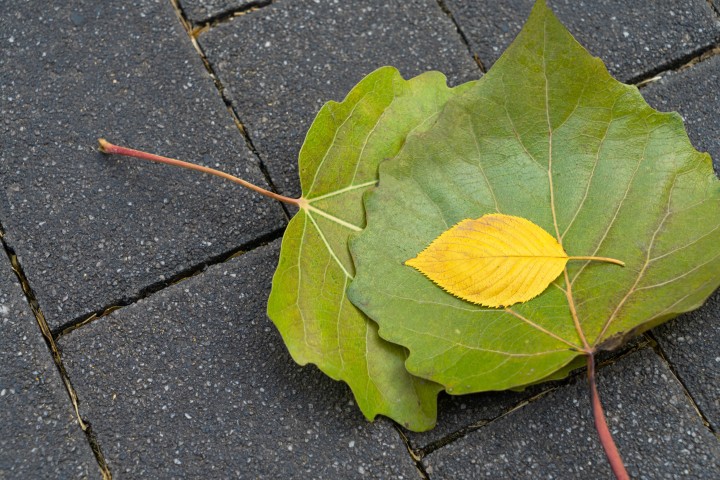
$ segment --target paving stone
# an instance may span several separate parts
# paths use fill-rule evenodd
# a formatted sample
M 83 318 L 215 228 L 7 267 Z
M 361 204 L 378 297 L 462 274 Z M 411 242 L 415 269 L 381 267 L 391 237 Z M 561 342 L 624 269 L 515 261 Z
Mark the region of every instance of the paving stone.
M 0 449 L 0 479 L 58 478 L 96 478 L 100 476 L 99 468 L 85 436 L 77 422 L 68 396 L 48 349 L 7 259 L 0 249 L 0 343 Z
M 720 343 L 720 289 L 713 294 L 703 307 L 693 312 L 686 314 L 655 330 L 654 334 L 664 353 L 701 411 L 716 431 L 720 431 L 720 355 L 717 350 Z
M 312 478 L 418 478 L 416 468 L 394 427 L 386 421 L 367 422 L 353 403 L 348 387 L 331 380 L 313 367 L 302 368 L 294 364 L 265 313 L 272 272 L 277 260 L 279 242 L 274 242 L 177 284 L 60 338 L 70 377 L 83 400 L 80 411 L 91 421 L 115 478 Z
M 556 391 L 428 455 L 423 461 L 432 479 L 491 478 L 535 479 L 540 478 L 613 478 L 594 429 L 586 381 L 581 377 L 574 383 Z M 720 442 L 704 425 L 665 363 L 651 349 L 644 349 L 600 370 L 598 379 L 601 399 L 606 411 L 609 426 L 631 477 L 639 479 L 684 478 L 711 479 L 720 471 Z
M 186 16 L 192 21 L 196 23 L 202 22 L 214 17 L 255 5 L 267 3 L 269 0 L 183 0 L 179 0 L 179 4 L 182 8 Z
M 267 167 L 274 182 L 285 194 L 300 195 L 297 168 L 297 155 L 308 128 L 320 107 L 328 100 L 341 100 L 362 77 L 384 64 L 396 66 L 406 79 L 428 70 L 439 70 L 447 75 L 452 85 L 479 77 L 480 72 L 451 21 L 434 0 L 411 0 L 403 2 L 373 2 L 361 1 L 303 0 L 276 3 L 222 24 L 199 37 L 199 42 L 227 90 L 228 95 Z
M 662 66 L 676 62 L 720 40 L 720 23 L 706 0 L 695 0 L 679 2 L 675 0 L 648 0 L 629 2 L 622 0 L 549 0 L 548 4 L 581 44 L 593 54 L 602 58 L 611 73 L 622 81 L 632 81 L 653 71 Z M 466 36 L 473 50 L 487 68 L 493 64 L 517 35 L 528 16 L 535 0 L 444 0 Z
M 684 119 L 691 141 L 698 150 L 710 152 L 716 172 L 720 172 L 720 116 L 720 88 L 720 56 L 715 56 L 682 71 L 669 73 L 662 76 L 661 80 L 648 85 L 641 90 L 644 97 L 654 108 L 663 111 L 678 111 Z
M 132 160 L 106 157 L 96 151 L 97 137 L 225 169 L 263 185 L 262 175 L 168 1 L 105 2 L 100 0 L 76 0 L 60 7 L 36 0 L 5 4 L 0 21 L 0 104 L 2 148 L 0 152 L 0 177 L 5 195 L 0 196 L 0 218 L 52 328 L 138 294 L 142 289 L 277 230 L 285 223 L 279 205 L 228 182 L 171 167 Z

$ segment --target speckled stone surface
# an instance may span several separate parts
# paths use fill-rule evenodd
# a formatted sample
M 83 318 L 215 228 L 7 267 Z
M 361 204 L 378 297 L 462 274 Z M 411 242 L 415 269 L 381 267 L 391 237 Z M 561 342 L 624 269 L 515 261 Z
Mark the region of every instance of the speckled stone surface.
M 307 130 L 320 107 L 329 100 L 341 100 L 360 79 L 380 66 L 394 65 L 407 79 L 428 70 L 439 70 L 447 75 L 452 85 L 479 77 L 480 73 L 451 21 L 433 0 L 413 0 L 387 3 L 355 0 L 339 2 L 328 0 L 299 0 L 277 3 L 234 19 L 199 36 L 199 42 L 224 85 L 226 92 L 266 165 L 276 186 L 287 194 L 300 195 L 297 168 L 297 155 Z
M 663 75 L 659 81 L 651 83 L 641 90 L 643 96 L 653 107 L 661 111 L 678 111 L 683 118 L 691 141 L 698 150 L 710 152 L 716 172 L 720 172 L 720 113 L 720 56 L 715 56 L 688 69 Z
M 109 158 L 97 152 L 97 137 L 227 170 L 262 185 L 265 181 L 169 2 L 138 0 L 132 3 L 79 0 L 62 7 L 34 0 L 6 4 L 0 20 L 2 51 L 0 58 L 0 138 L 0 174 L 6 196 L 0 197 L 0 213 L 9 244 L 15 249 L 52 329 L 97 310 L 137 296 L 143 289 L 279 230 L 285 222 L 279 205 L 231 183 L 175 168 L 127 159 Z
M 593 424 L 586 381 L 581 376 L 576 382 L 525 406 L 430 454 L 423 461 L 431 479 L 452 479 L 505 478 L 522 479 L 555 478 L 562 479 L 613 478 Z M 720 468 L 720 442 L 703 424 L 699 416 L 687 401 L 682 388 L 661 358 L 650 349 L 644 349 L 598 372 L 598 386 L 610 428 L 631 477 L 637 479 L 691 478 L 702 479 L 715 479 Z
M 26 301 L 17 279 L 4 252 L 0 251 L 0 433 L 0 479 L 98 478 L 100 474 L 97 463 L 85 436 L 76 419 L 67 394 L 49 350 L 42 337 L 37 323 Z
M 691 0 L 680 2 L 673 0 L 645 0 L 629 2 L 625 0 L 549 0 L 548 4 L 581 44 L 593 54 L 602 58 L 611 73 L 622 81 L 633 81 L 665 65 L 670 65 L 716 43 L 720 38 L 720 20 L 705 0 Z M 534 0 L 444 0 L 473 49 L 487 69 L 495 62 L 519 32 L 534 4 Z
M 679 378 L 692 396 L 700 410 L 716 431 L 720 430 L 720 289 L 708 301 L 702 308 L 677 318 L 673 321 L 656 329 L 654 335 L 668 360 L 672 365 Z
M 415 466 L 395 428 L 383 419 L 370 424 L 361 416 L 346 385 L 332 381 L 313 367 L 302 368 L 293 363 L 274 327 L 264 314 L 279 247 L 279 241 L 212 268 L 200 275 L 182 282 L 62 338 L 61 343 L 70 376 L 84 401 L 80 408 L 94 426 L 112 472 L 120 478 L 325 478 L 419 478 Z
M 242 11 L 247 8 L 257 5 L 267 5 L 272 0 L 177 0 L 186 16 L 192 21 L 196 23 L 206 21 L 212 18 L 225 14 L 230 14 L 235 11 Z

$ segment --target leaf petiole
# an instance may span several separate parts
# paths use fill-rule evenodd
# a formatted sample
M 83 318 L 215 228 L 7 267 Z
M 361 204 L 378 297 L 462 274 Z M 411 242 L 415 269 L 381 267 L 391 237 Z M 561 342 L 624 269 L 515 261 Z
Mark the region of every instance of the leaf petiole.
M 606 257 L 584 256 L 569 256 L 567 260 L 583 260 L 598 261 L 612 263 L 621 266 L 625 266 L 625 262 L 612 258 Z
M 227 173 L 211 168 L 167 157 L 157 155 L 142 151 L 115 145 L 102 138 L 98 139 L 100 151 L 107 154 L 116 154 L 180 167 L 214 175 L 231 181 L 239 184 L 262 195 L 288 204 L 292 204 L 301 207 L 303 204 L 303 198 L 293 198 L 281 195 L 258 186 Z
M 619 452 L 610 432 L 608 427 L 602 405 L 599 399 L 599 395 L 595 379 L 595 363 L 593 353 L 587 356 L 587 371 L 592 407 L 596 429 L 607 458 L 613 472 L 617 480 L 630 480 L 630 477 L 625 467 Z

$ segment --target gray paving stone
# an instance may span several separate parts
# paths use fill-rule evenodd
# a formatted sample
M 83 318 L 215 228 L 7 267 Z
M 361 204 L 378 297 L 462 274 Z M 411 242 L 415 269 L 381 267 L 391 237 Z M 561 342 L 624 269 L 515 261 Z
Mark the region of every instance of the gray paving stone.
M 682 316 L 656 329 L 654 333 L 664 353 L 702 412 L 716 431 L 720 431 L 720 354 L 717 349 L 720 344 L 720 290 L 718 290 L 702 308 Z
M 558 478 L 565 479 L 612 478 L 593 424 L 586 383 L 581 376 L 578 381 L 536 401 L 430 454 L 423 460 L 432 479 L 510 478 L 517 479 Z M 703 424 L 665 363 L 651 349 L 644 349 L 600 371 L 599 376 L 599 390 L 608 418 L 608 423 L 631 477 L 639 479 L 684 478 L 711 479 L 720 471 L 720 442 Z
M 280 2 L 234 19 L 213 29 L 199 37 L 199 42 L 226 88 L 236 110 L 266 165 L 275 184 L 287 194 L 296 195 L 300 193 L 297 172 L 297 156 L 306 132 L 319 108 L 328 100 L 341 100 L 362 77 L 384 64 L 396 66 L 407 79 L 428 70 L 440 70 L 448 76 L 451 84 L 457 84 L 478 77 L 480 72 L 451 21 L 434 0 L 411 0 L 403 2 L 385 2 L 313 0 L 290 1 Z
M 716 172 L 720 171 L 720 117 L 720 71 L 720 56 L 715 56 L 677 73 L 669 73 L 663 76 L 660 81 L 649 84 L 641 90 L 644 97 L 654 108 L 663 111 L 678 111 L 684 119 L 689 136 L 694 146 L 701 151 L 708 151 L 713 159 Z
M 679 2 L 675 0 L 647 0 L 630 2 L 623 0 L 549 0 L 548 4 L 578 40 L 593 54 L 602 58 L 611 73 L 623 81 L 630 81 L 669 63 L 675 62 L 718 41 L 720 37 L 720 24 L 717 17 L 705 0 L 694 0 Z M 487 69 L 495 62 L 519 32 L 531 10 L 534 0 L 446 0 L 447 5 L 475 52 Z
M 4 252 L 0 248 L 0 433 L 0 479 L 63 478 L 99 478 L 100 470 L 84 434 L 76 421 L 70 401 L 51 356 Z
M 327 478 L 417 478 L 417 471 L 397 432 L 388 421 L 367 422 L 352 401 L 346 385 L 332 381 L 313 367 L 301 368 L 294 364 L 265 313 L 272 272 L 277 260 L 279 242 L 274 242 L 177 284 L 60 338 L 70 377 L 83 400 L 81 410 L 92 424 L 115 478 Z
M 179 3 L 188 19 L 196 23 L 202 22 L 214 17 L 247 7 L 254 5 L 265 4 L 271 0 L 179 0 Z
M 104 156 L 96 152 L 97 137 L 221 168 L 262 184 L 261 174 L 168 1 L 138 0 L 132 3 L 95 0 L 75 0 L 61 7 L 34 0 L 5 4 L 0 21 L 0 138 L 0 179 L 4 195 L 0 196 L 0 218 L 52 328 L 138 294 L 142 289 L 281 228 L 284 221 L 280 206 L 228 182 L 175 168 Z

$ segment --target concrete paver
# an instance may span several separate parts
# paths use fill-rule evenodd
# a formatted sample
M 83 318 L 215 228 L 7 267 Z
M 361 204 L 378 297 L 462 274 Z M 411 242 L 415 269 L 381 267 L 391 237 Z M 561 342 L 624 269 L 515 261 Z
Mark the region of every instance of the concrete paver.
M 0 478 L 7 479 L 75 478 L 100 477 L 98 466 L 87 440 L 76 419 L 64 386 L 34 317 L 5 255 L 0 251 L 0 432 Z
M 300 368 L 291 360 L 278 333 L 264 314 L 271 276 L 277 260 L 279 241 L 208 270 L 99 320 L 60 339 L 69 374 L 81 398 L 81 411 L 93 425 L 112 473 L 119 478 L 230 478 L 361 478 L 418 478 L 416 469 L 398 433 L 388 421 L 366 422 L 355 405 L 346 385 L 332 381 L 313 367 Z
M 701 309 L 684 315 L 671 322 L 656 329 L 654 334 L 668 360 L 673 366 L 683 384 L 715 431 L 720 431 L 720 355 L 717 350 L 720 343 L 720 289 L 710 299 Z
M 360 79 L 380 66 L 394 65 L 407 79 L 428 70 L 439 70 L 447 75 L 452 85 L 479 77 L 480 73 L 451 21 L 433 0 L 414 0 L 388 3 L 359 1 L 302 0 L 290 2 L 280 2 L 236 18 L 201 35 L 198 40 L 225 87 L 240 119 L 244 123 L 276 186 L 286 194 L 297 196 L 300 192 L 297 171 L 297 155 L 305 135 L 317 111 L 328 100 L 341 100 Z
M 586 380 L 581 376 L 575 382 L 516 411 L 428 455 L 423 461 L 432 479 L 469 478 L 510 478 L 517 479 L 560 478 L 564 479 L 613 478 L 594 428 Z M 651 349 L 644 349 L 598 371 L 598 386 L 610 428 L 631 478 L 644 479 L 677 478 L 713 479 L 720 470 L 720 443 L 704 425 L 665 363 Z
M 134 3 L 76 0 L 63 8 L 37 0 L 7 3 L 0 19 L 2 50 L 0 57 L 0 135 L 4 140 L 0 155 L 0 167 L 5 195 L 0 197 L 0 213 L 9 243 L 16 251 L 52 329 L 104 307 L 133 298 L 148 287 L 280 229 L 285 221 L 280 206 L 229 182 L 165 166 L 104 156 L 96 151 L 98 137 L 224 169 L 263 185 L 262 175 L 169 3 L 142 0 Z
M 720 37 L 720 21 L 705 0 L 696 0 L 680 2 L 673 0 L 652 1 L 648 0 L 629 2 L 622 0 L 577 1 L 573 0 L 549 0 L 548 4 L 581 44 L 593 54 L 602 58 L 611 73 L 622 81 L 629 81 L 645 75 L 661 66 L 676 62 L 718 41 Z M 446 4 L 466 36 L 473 50 L 487 68 L 495 62 L 519 32 L 534 4 L 534 0 L 446 0 Z

